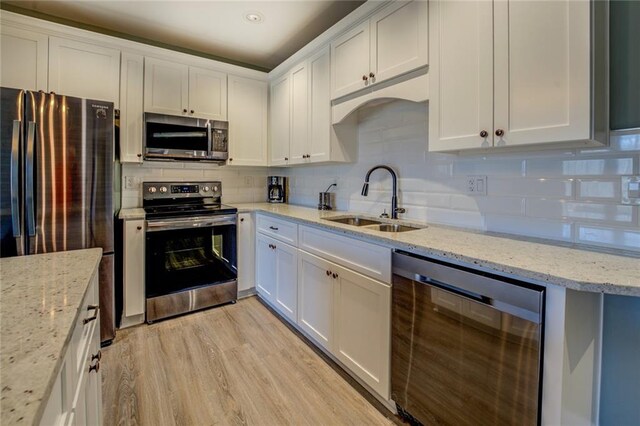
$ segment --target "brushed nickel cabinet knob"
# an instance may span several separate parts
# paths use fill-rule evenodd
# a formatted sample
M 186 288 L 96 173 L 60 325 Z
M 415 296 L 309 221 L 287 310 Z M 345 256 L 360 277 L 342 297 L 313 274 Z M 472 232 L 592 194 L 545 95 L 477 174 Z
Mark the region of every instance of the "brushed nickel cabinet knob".
M 499 137 L 502 137 L 504 134 L 504 130 L 500 129 L 498 129 L 495 131 L 495 135 Z
M 486 130 L 482 130 L 479 135 L 480 135 L 481 138 L 486 138 L 488 136 L 488 132 Z

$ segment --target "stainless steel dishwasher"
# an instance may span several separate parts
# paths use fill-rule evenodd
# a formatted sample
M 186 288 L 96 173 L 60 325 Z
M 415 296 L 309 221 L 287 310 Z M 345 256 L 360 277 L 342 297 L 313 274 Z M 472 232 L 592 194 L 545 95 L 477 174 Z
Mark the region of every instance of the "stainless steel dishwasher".
M 414 424 L 437 425 L 540 425 L 540 407 L 544 303 L 544 288 L 414 255 L 406 252 L 396 251 L 393 255 L 391 396 L 396 404 L 399 414 Z

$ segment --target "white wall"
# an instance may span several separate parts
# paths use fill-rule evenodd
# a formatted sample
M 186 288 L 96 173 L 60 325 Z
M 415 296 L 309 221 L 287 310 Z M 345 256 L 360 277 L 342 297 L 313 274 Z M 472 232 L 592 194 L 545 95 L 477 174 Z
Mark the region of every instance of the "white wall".
M 141 207 L 142 203 L 141 182 L 146 181 L 194 181 L 213 180 L 222 182 L 222 203 L 266 202 L 268 169 L 256 167 L 246 168 L 221 167 L 208 163 L 180 163 L 158 162 L 146 162 L 140 165 L 134 164 L 123 164 L 121 173 L 122 183 L 122 208 Z M 124 182 L 125 177 L 133 177 L 136 181 L 133 189 L 126 189 Z
M 399 176 L 399 205 L 407 209 L 404 218 L 475 229 L 516 234 L 640 251 L 640 224 L 638 206 L 622 205 L 620 175 L 640 174 L 640 134 L 614 139 L 611 148 L 551 150 L 513 154 L 492 153 L 486 156 L 461 156 L 427 153 L 427 103 L 414 103 L 406 101 L 394 101 L 359 111 L 359 143 L 358 162 L 354 164 L 298 167 L 286 169 L 272 169 L 270 173 L 290 176 L 290 203 L 316 207 L 318 193 L 335 181 L 338 185 L 336 198 L 338 209 L 357 211 L 377 215 L 385 208 L 389 211 L 391 179 L 385 171 L 379 170 L 372 173 L 369 197 L 361 197 L 360 192 L 366 171 L 375 164 L 385 164 L 394 168 Z M 488 175 L 487 196 L 466 196 L 466 175 Z

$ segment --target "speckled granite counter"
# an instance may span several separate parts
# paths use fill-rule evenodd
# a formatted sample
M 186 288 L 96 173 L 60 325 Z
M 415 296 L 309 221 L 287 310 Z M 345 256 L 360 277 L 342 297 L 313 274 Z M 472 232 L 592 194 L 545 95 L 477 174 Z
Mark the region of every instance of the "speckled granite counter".
M 3 424 L 31 424 L 38 423 L 44 409 L 42 402 L 47 400 L 62 363 L 62 357 L 71 338 L 72 328 L 80 312 L 81 303 L 90 282 L 97 272 L 102 253 L 102 248 L 89 249 L 0 259 L 0 317 L 1 343 L 0 352 L 1 408 L 0 413 Z
M 399 233 L 388 233 L 327 221 L 322 218 L 344 215 L 348 212 L 321 211 L 311 208 L 283 204 L 250 203 L 233 205 L 241 212 L 258 211 L 295 220 L 387 246 L 445 260 L 450 262 L 504 275 L 513 276 L 541 284 L 548 283 L 577 290 L 624 295 L 640 296 L 640 257 L 618 255 L 555 245 L 550 241 L 543 242 L 512 236 L 483 233 L 430 225 L 424 229 Z
M 118 214 L 118 218 L 122 220 L 139 220 L 145 218 L 145 212 L 143 208 L 127 208 L 125 209 L 121 209 Z

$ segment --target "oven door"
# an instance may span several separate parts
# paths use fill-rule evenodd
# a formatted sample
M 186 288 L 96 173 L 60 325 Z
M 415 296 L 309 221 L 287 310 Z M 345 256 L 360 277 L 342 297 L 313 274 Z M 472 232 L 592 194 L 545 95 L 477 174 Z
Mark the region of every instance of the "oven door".
M 219 215 L 207 217 L 164 220 L 148 220 L 146 235 L 145 289 L 148 309 L 150 299 L 165 300 L 164 305 L 172 305 L 179 312 L 163 312 L 159 317 L 166 317 L 236 299 L 237 267 L 236 254 L 236 215 Z M 158 316 L 147 309 L 148 320 L 157 320 Z M 167 295 L 178 295 L 167 300 Z M 202 300 L 193 301 L 196 296 Z M 212 297 L 216 300 L 203 300 Z M 219 294 L 222 288 L 224 294 Z

